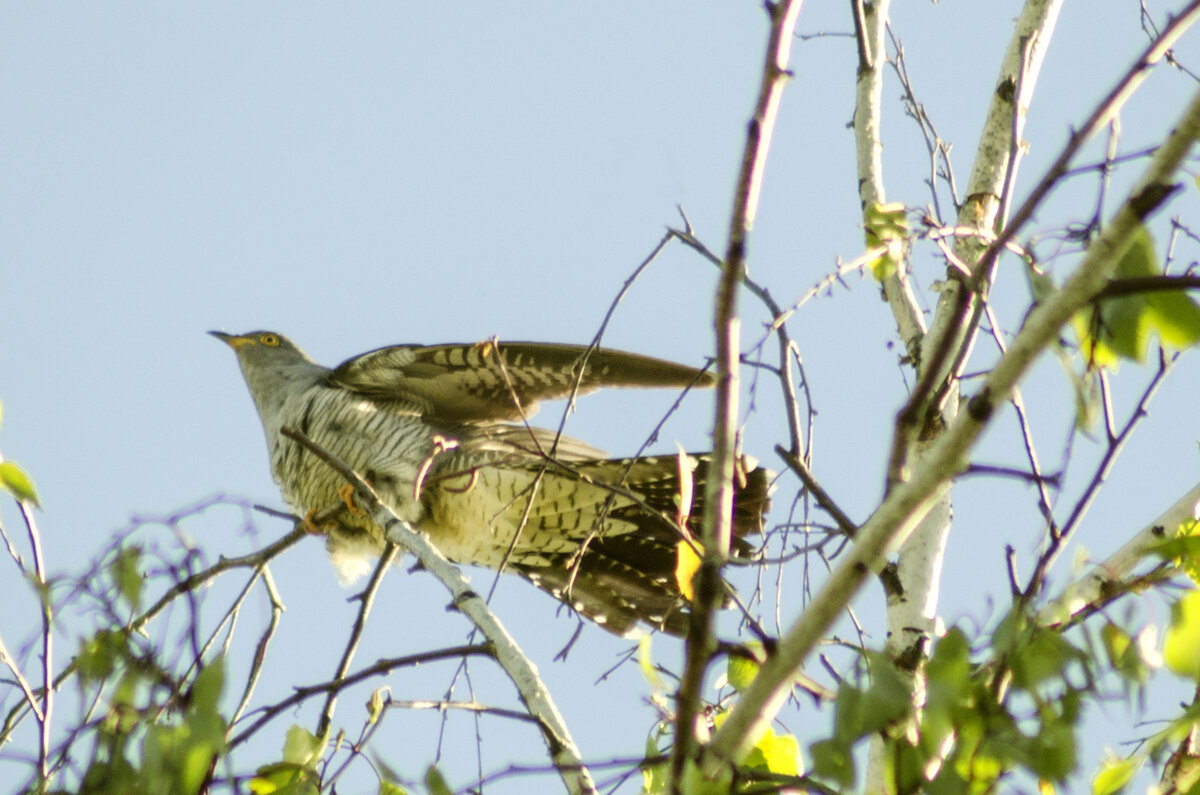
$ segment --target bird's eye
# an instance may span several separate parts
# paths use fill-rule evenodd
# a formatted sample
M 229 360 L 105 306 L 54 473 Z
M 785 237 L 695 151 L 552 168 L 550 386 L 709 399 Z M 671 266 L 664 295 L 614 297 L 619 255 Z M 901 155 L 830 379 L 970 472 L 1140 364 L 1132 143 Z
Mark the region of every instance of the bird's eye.
M 264 346 L 277 347 L 280 343 L 279 337 L 277 335 L 268 333 L 260 335 L 260 341 Z

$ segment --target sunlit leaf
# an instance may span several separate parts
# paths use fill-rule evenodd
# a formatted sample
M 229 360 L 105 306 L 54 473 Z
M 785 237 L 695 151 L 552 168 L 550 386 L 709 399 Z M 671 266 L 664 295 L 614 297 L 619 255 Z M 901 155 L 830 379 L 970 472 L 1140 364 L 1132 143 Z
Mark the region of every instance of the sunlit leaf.
M 12 494 L 16 499 L 29 503 L 39 508 L 41 507 L 39 499 L 32 481 L 22 468 L 12 461 L 2 461 L 0 465 L 0 487 Z
M 384 688 L 375 688 L 372 692 L 367 705 L 368 713 L 368 722 L 372 725 L 376 723 L 382 713 L 385 703 Z
M 676 581 L 681 593 L 689 602 L 694 600 L 694 578 L 701 565 L 701 556 L 703 548 L 698 541 L 690 541 L 682 539 L 677 544 L 677 561 L 675 573 Z
M 1200 586 L 1200 521 L 1193 519 L 1186 519 L 1179 527 L 1176 534 L 1176 539 L 1180 542 L 1179 551 L 1174 559 L 1193 582 Z
M 648 633 L 638 638 L 638 664 L 643 676 L 652 687 L 659 692 L 665 690 L 665 686 L 659 675 L 652 656 L 652 635 Z
M 387 780 L 380 780 L 379 795 L 407 795 L 407 790 L 398 784 Z
M 778 775 L 799 776 L 803 771 L 803 767 L 798 740 L 791 734 L 780 735 L 768 726 L 763 732 L 746 758 L 744 765 L 752 769 L 762 769 Z
M 284 762 L 265 765 L 258 769 L 254 778 L 249 781 L 249 790 L 256 795 L 317 795 L 319 790 L 316 785 L 312 771 L 293 763 Z
M 304 767 L 311 767 L 322 755 L 324 748 L 324 743 L 318 738 L 302 726 L 294 724 L 288 728 L 283 752 L 284 761 Z
M 659 795 L 666 791 L 667 777 L 667 762 L 657 762 L 655 763 L 643 763 L 641 769 L 643 781 L 643 795 Z M 655 731 L 647 739 L 645 753 L 646 759 L 657 758 L 663 754 L 657 742 L 660 732 Z
M 881 248 L 882 252 L 869 263 L 870 270 L 876 279 L 882 281 L 895 273 L 903 260 L 905 247 L 909 231 L 909 225 L 904 205 L 900 203 L 879 204 L 875 203 L 864 209 L 864 224 L 866 244 L 869 249 Z
M 1200 591 L 1193 590 L 1188 593 L 1174 605 L 1171 625 L 1167 632 L 1164 647 L 1164 659 L 1167 666 L 1178 675 L 1200 680 Z
M 1092 783 L 1092 795 L 1112 795 L 1121 791 L 1131 782 L 1143 765 L 1145 760 L 1142 756 L 1120 759 L 1110 756 L 1102 762 L 1099 770 L 1093 778 Z
M 757 675 L 761 665 L 761 660 L 765 659 L 765 651 L 761 643 L 753 642 L 746 645 L 746 653 L 731 653 L 728 659 L 726 678 L 730 686 L 736 690 L 741 691 L 748 687 Z
M 968 706 L 971 689 L 970 673 L 969 644 L 961 629 L 955 627 L 948 630 L 942 638 L 937 641 L 926 667 L 927 695 L 926 706 L 922 714 L 923 735 L 931 746 L 936 746 L 953 731 L 957 714 Z

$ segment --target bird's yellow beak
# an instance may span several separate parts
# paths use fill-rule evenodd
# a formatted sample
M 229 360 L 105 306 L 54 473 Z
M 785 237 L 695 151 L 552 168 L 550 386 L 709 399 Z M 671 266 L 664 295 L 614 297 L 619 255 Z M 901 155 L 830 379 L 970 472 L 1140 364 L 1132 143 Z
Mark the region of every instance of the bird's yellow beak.
M 251 335 L 231 335 L 216 330 L 207 332 L 210 334 L 236 350 L 246 345 L 252 345 L 257 344 L 256 338 Z

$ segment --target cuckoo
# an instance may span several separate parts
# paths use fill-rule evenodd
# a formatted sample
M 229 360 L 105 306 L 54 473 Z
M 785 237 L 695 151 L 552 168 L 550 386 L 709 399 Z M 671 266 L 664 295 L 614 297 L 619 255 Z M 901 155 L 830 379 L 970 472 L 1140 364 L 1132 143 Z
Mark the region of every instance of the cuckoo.
M 266 330 L 234 335 L 210 331 L 235 351 L 265 431 L 272 472 L 289 507 L 308 518 L 342 503 L 334 519 L 320 527 L 339 579 L 348 584 L 368 571 L 385 546 L 383 531 L 351 499 L 347 484 L 329 465 L 281 432 L 286 427 L 298 432 L 360 474 L 401 518 L 425 534 L 450 561 L 517 573 L 611 632 L 626 635 L 641 621 L 676 635 L 686 632 L 687 605 L 675 577 L 679 544 L 696 538 L 703 509 L 707 456 L 650 456 L 615 460 L 585 443 L 526 423 L 541 401 L 571 397 L 604 387 L 709 388 L 716 381 L 710 373 L 641 355 L 579 346 L 528 342 L 389 346 L 356 356 L 331 369 L 319 365 L 283 335 Z M 735 479 L 732 554 L 745 557 L 752 548 L 743 537 L 759 531 L 768 501 L 768 472 L 740 458 Z

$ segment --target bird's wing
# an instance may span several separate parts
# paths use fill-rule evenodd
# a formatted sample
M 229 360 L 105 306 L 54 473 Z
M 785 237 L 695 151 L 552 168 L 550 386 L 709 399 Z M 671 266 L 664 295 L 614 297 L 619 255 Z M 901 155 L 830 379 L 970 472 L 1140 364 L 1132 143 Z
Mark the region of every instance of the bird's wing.
M 449 422 L 490 421 L 513 421 L 533 414 L 539 401 L 569 397 L 579 380 L 578 395 L 604 387 L 711 387 L 715 381 L 713 375 L 693 368 L 636 354 L 571 345 L 542 343 L 485 341 L 481 343 L 427 346 L 401 345 L 381 348 L 348 360 L 329 373 L 328 382 L 378 400 L 395 400 L 418 404 L 428 418 Z M 583 376 L 578 378 L 579 366 L 585 361 Z

